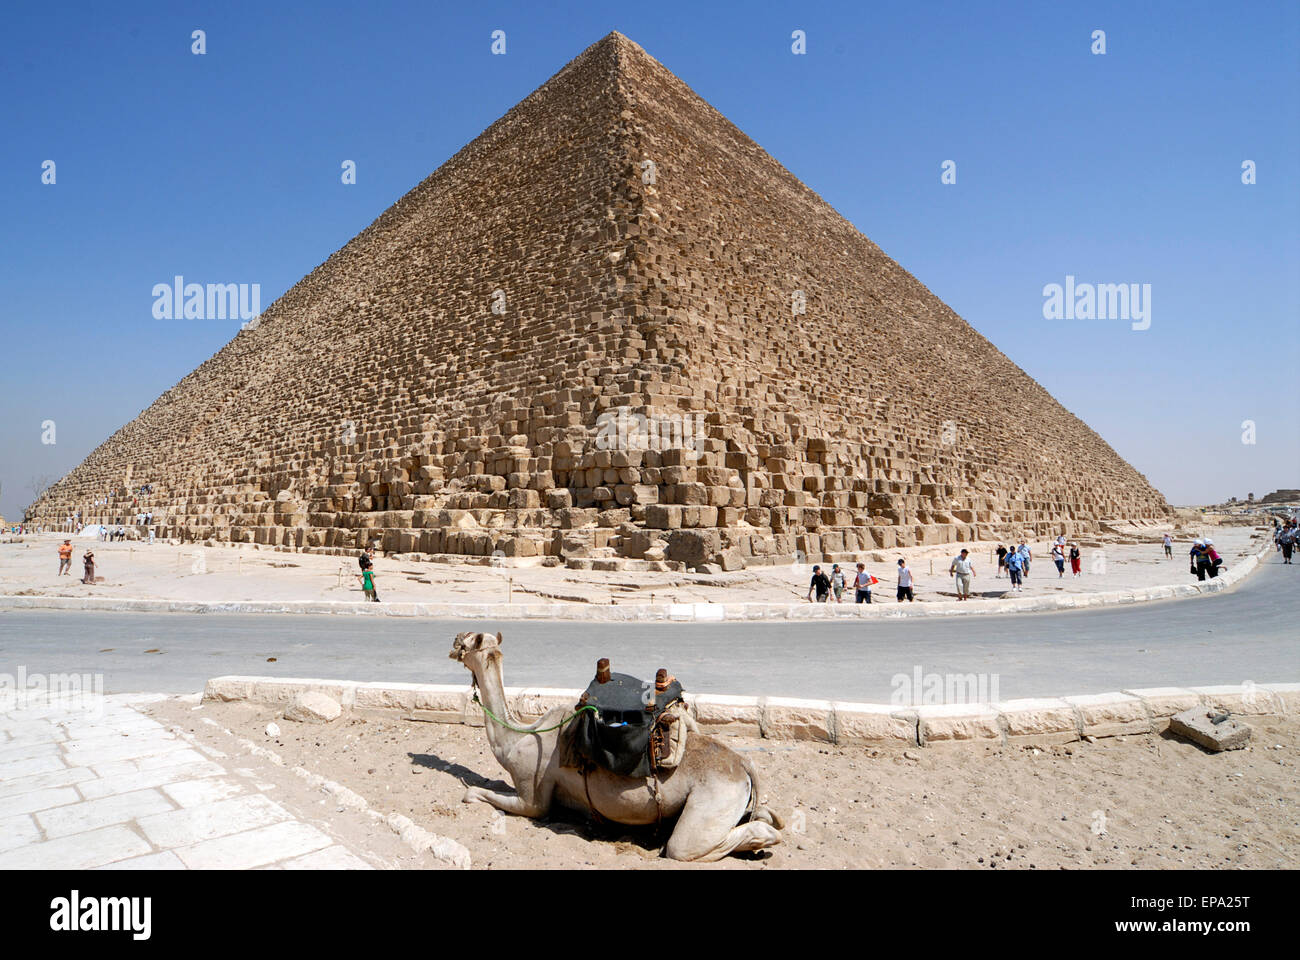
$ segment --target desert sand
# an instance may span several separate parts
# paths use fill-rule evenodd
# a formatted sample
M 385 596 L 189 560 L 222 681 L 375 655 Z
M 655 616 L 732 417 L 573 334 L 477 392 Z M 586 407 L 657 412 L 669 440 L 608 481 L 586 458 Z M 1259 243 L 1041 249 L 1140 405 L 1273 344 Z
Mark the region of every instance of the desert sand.
M 239 753 L 235 734 L 361 794 L 376 811 L 404 814 L 429 831 L 457 840 L 471 852 L 474 868 L 753 869 L 957 868 L 982 869 L 1141 868 L 1300 868 L 1300 811 L 1296 796 L 1300 725 L 1295 718 L 1251 717 L 1252 746 L 1216 755 L 1167 734 L 1112 738 L 1055 746 L 886 748 L 839 747 L 818 743 L 726 738 L 724 742 L 747 755 L 763 779 L 765 800 L 786 821 L 785 842 L 766 852 L 706 865 L 685 865 L 661 858 L 655 831 L 590 825 L 582 814 L 558 811 L 547 822 L 504 817 L 485 804 L 460 802 L 466 785 L 511 788 L 489 751 L 483 729 L 402 719 L 399 713 L 345 716 L 326 726 L 279 720 L 277 708 L 240 703 L 191 702 L 176 698 L 156 705 L 152 712 L 223 751 Z M 272 740 L 264 730 L 274 718 L 282 734 Z

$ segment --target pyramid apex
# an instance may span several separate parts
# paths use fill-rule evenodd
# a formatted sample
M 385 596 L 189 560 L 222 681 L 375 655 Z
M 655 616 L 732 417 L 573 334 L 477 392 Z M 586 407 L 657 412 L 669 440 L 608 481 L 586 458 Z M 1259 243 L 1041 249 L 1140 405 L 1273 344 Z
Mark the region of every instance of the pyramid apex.
M 639 45 L 624 34 L 616 30 L 608 33 L 597 42 L 593 47 L 608 49 L 627 49 L 644 50 Z

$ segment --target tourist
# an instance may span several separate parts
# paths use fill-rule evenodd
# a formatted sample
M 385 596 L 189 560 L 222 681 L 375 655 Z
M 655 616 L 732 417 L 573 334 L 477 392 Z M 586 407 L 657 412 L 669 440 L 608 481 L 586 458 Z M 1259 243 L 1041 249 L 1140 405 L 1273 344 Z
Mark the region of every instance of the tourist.
M 900 558 L 898 564 L 897 600 L 901 603 L 905 599 L 909 602 L 914 602 L 913 576 L 905 560 Z
M 87 549 L 83 556 L 84 575 L 82 580 L 83 584 L 93 585 L 95 582 L 95 564 L 93 550 Z
M 1213 541 L 1207 538 L 1195 540 L 1190 553 L 1192 563 L 1191 572 L 1196 575 L 1199 581 L 1203 581 L 1208 577 L 1212 578 L 1217 577 L 1218 567 L 1223 562 L 1213 547 Z
M 1071 542 L 1069 552 L 1069 558 L 1073 576 L 1077 577 L 1081 575 L 1081 554 L 1077 543 Z
M 58 576 L 70 572 L 71 559 L 73 548 L 69 538 L 58 549 L 59 565 Z
M 372 568 L 367 568 L 357 576 L 361 583 L 367 600 L 378 602 L 377 591 L 375 585 L 375 574 Z
M 833 564 L 833 566 L 830 578 L 831 586 L 837 603 L 842 603 L 842 596 L 846 587 L 846 580 L 845 575 L 839 564 Z
M 365 570 L 373 568 L 373 560 L 374 550 L 373 546 L 367 546 L 358 559 L 360 569 L 364 572 Z
M 855 595 L 855 604 L 865 603 L 872 604 L 871 585 L 876 581 L 865 570 L 865 565 L 859 561 L 856 566 L 857 571 L 854 579 Z
M 1214 578 L 1218 576 L 1219 570 L 1223 563 L 1221 556 L 1216 551 L 1213 545 L 1213 540 L 1209 538 L 1205 538 L 1203 542 L 1203 554 L 1209 566 L 1207 573 L 1210 578 Z
M 1022 574 L 1024 561 L 1018 551 L 1013 550 L 1008 553 L 1007 560 L 1007 567 L 1011 582 L 1013 591 L 1020 591 L 1023 589 L 1022 580 Z
M 1171 559 L 1173 555 L 1172 546 L 1172 539 L 1170 533 L 1165 533 L 1163 536 L 1163 547 L 1166 558 Z
M 1058 570 L 1058 579 L 1063 578 L 1066 557 L 1064 545 L 1059 542 L 1055 542 L 1051 549 L 1051 556 Z
M 1295 530 L 1290 527 L 1280 530 L 1278 537 L 1278 545 L 1282 554 L 1284 564 L 1291 564 L 1296 538 Z
M 1017 548 L 1017 552 L 1020 556 L 1022 561 L 1022 573 L 1023 577 L 1028 577 L 1032 558 L 1032 552 L 1027 545 L 1026 541 L 1022 540 Z
M 955 576 L 958 601 L 969 599 L 970 593 L 971 581 L 975 574 L 972 562 L 969 558 L 969 551 L 963 547 L 958 556 L 954 558 L 950 567 L 949 573 Z
M 814 591 L 816 592 L 816 602 L 821 603 L 827 602 L 830 591 L 830 581 L 819 565 L 814 565 L 807 598 L 811 603 Z
M 1000 578 L 1003 570 L 1006 569 L 1006 558 L 1008 551 L 1004 544 L 999 543 L 996 549 L 997 559 L 997 571 L 994 578 Z

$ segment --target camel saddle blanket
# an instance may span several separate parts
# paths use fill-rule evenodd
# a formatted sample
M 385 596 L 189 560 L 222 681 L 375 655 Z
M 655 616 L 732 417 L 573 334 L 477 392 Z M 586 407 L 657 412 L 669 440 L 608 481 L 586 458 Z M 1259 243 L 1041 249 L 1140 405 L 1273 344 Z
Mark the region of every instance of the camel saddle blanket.
M 654 685 L 625 674 L 611 673 L 608 682 L 592 681 L 578 706 L 594 706 L 596 711 L 583 710 L 568 727 L 562 741 L 562 765 L 569 767 L 591 765 L 628 777 L 646 777 L 675 768 L 684 752 L 687 731 L 686 708 L 680 683 L 674 680 L 663 691 L 655 693 L 653 706 L 646 706 Z

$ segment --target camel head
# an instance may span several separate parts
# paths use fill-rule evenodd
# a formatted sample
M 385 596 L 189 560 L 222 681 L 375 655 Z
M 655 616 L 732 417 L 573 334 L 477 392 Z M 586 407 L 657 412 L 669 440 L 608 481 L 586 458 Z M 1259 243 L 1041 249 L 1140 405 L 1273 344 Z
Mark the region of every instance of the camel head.
M 449 658 L 460 661 L 472 672 L 481 664 L 501 657 L 502 634 L 498 633 L 494 636 L 488 633 L 462 632 L 456 636 L 449 654 Z

